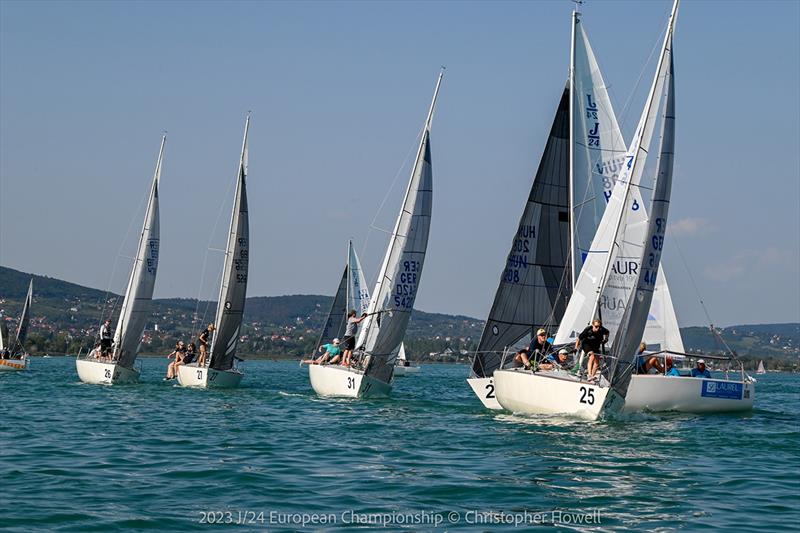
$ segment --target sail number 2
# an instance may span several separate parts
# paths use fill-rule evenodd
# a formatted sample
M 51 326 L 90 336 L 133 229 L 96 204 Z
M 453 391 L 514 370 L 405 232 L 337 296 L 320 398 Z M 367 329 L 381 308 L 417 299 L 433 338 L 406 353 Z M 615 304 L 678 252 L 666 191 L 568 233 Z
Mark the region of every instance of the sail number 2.
M 580 389 L 581 397 L 580 395 L 579 403 L 585 403 L 583 404 L 593 405 L 595 401 L 594 393 L 594 389 L 591 387 L 587 387 L 581 386 Z

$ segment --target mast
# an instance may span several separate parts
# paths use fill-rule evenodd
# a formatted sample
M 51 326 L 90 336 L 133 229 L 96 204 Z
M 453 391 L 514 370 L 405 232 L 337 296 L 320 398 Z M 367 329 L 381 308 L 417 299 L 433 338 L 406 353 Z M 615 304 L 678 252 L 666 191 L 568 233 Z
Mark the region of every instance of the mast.
M 568 202 L 569 224 L 570 228 L 569 237 L 570 252 L 569 256 L 570 266 L 570 287 L 574 288 L 576 284 L 578 272 L 575 254 L 575 204 L 574 197 L 575 193 L 574 184 L 574 145 L 575 141 L 574 124 L 574 102 L 575 86 L 574 82 L 575 68 L 575 51 L 576 29 L 579 19 L 578 5 L 583 2 L 579 0 L 575 0 L 575 8 L 572 15 L 569 75 L 568 85 L 569 89 L 569 159 Z
M 680 0 L 674 0 L 673 6 L 668 23 L 665 39 L 660 54 L 656 69 L 656 75 L 653 80 L 644 109 L 643 113 L 631 146 L 631 150 L 627 156 L 628 160 L 628 172 L 624 173 L 625 180 L 621 179 L 617 186 L 622 186 L 624 190 L 622 205 L 614 227 L 614 239 L 606 257 L 603 273 L 597 288 L 594 309 L 592 316 L 598 318 L 603 289 L 607 283 L 609 268 L 614 257 L 613 248 L 619 248 L 618 241 L 622 222 L 626 214 L 631 188 L 631 181 L 637 169 L 638 158 L 640 150 L 647 153 L 647 149 L 642 147 L 644 138 L 646 135 L 648 143 L 652 134 L 652 125 L 647 124 L 650 116 L 651 110 L 656 98 L 657 87 L 659 82 L 659 75 L 662 71 L 665 58 L 670 46 Z M 649 125 L 650 132 L 645 132 Z

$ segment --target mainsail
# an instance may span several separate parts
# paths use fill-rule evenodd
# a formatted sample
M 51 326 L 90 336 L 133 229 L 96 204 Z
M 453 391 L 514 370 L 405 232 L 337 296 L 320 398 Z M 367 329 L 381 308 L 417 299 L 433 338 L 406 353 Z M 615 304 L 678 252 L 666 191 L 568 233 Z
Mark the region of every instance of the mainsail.
M 637 347 L 644 332 L 648 312 L 655 288 L 666 231 L 671 192 L 674 155 L 674 128 L 675 116 L 672 35 L 678 3 L 676 0 L 665 40 L 658 72 L 658 77 L 663 85 L 666 77 L 666 100 L 664 108 L 661 135 L 661 146 L 659 154 L 656 183 L 651 203 L 650 217 L 643 252 L 640 261 L 641 266 L 635 290 L 631 292 L 622 321 L 612 344 L 613 363 L 611 370 L 611 385 L 622 397 L 626 395 L 634 365 L 633 361 L 637 352 Z M 649 105 L 658 108 L 650 100 Z M 645 149 L 640 145 L 639 150 Z
M 118 364 L 127 368 L 132 368 L 137 354 L 150 309 L 150 305 L 155 284 L 159 257 L 159 202 L 158 193 L 166 136 L 162 139 L 142 229 L 133 266 L 131 272 L 114 337 L 114 356 Z
M 376 283 L 370 303 L 367 320 L 359 335 L 357 346 L 369 354 L 366 373 L 387 382 L 391 379 L 393 368 L 392 356 L 403 339 L 414 304 L 426 253 L 431 218 L 432 198 L 432 173 L 430 143 L 431 122 L 443 74 L 440 72 L 403 203 L 390 240 Z
M 31 278 L 29 285 L 29 287 L 20 317 L 15 337 L 10 349 L 11 355 L 14 356 L 24 353 L 24 345 L 28 335 L 30 320 L 30 313 L 32 301 L 33 280 Z
M 569 87 L 563 91 L 543 154 L 525 207 L 512 242 L 489 315 L 481 336 L 473 363 L 472 374 L 478 377 L 492 376 L 501 363 L 501 350 L 512 345 L 536 328 L 548 325 L 557 326 L 565 307 L 569 282 L 563 274 L 569 253 L 568 175 L 569 161 Z
M 249 261 L 249 227 L 246 182 L 248 159 L 248 135 L 250 119 L 248 115 L 246 121 L 242 149 L 240 158 L 234 202 L 227 243 L 215 321 L 216 328 L 211 345 L 209 367 L 216 370 L 228 370 L 232 368 L 238 344 L 246 296 Z

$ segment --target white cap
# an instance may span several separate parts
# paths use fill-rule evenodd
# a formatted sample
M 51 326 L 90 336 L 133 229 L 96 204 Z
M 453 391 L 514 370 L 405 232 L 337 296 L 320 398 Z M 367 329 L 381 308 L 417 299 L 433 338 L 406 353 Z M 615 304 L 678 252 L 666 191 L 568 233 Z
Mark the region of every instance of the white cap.
M 562 348 L 558 353 L 559 355 L 563 354 L 568 355 L 569 353 L 567 349 Z
M 334 338 L 333 340 L 333 344 L 338 344 L 340 343 L 340 339 L 338 338 Z
M 697 359 L 697 364 L 705 364 L 705 363 L 704 359 L 699 359 L 698 361 Z

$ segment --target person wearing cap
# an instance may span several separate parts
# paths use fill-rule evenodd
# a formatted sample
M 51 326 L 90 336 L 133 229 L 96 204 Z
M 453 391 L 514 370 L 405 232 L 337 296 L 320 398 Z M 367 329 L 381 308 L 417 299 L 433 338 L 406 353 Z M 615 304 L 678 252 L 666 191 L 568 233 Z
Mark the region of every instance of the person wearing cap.
M 710 371 L 706 367 L 704 359 L 699 359 L 696 364 L 696 367 L 691 370 L 691 377 L 712 378 Z
M 600 357 L 602 354 L 602 348 L 608 341 L 610 332 L 602 326 L 602 321 L 599 319 L 594 319 L 591 324 L 582 331 L 576 341 L 575 350 L 582 348 L 584 352 L 589 358 L 587 366 L 587 375 L 590 380 L 594 378 L 600 366 Z
M 532 339 L 529 348 L 529 353 L 532 354 L 535 361 L 539 361 L 543 360 L 552 347 L 551 343 L 547 340 L 547 333 L 545 329 L 538 329 L 535 336 Z
M 334 337 L 332 343 L 325 344 L 319 347 L 319 351 L 325 353 L 316 359 L 308 359 L 301 361 L 301 364 L 326 364 L 331 358 L 335 358 L 330 362 L 333 363 L 337 362 L 342 353 L 340 345 L 340 339 Z
M 677 368 L 674 366 L 672 357 L 667 357 L 665 361 L 666 367 L 666 376 L 681 377 L 681 375 Z
M 199 358 L 197 366 L 202 367 L 206 365 L 206 359 L 208 351 L 208 347 L 211 340 L 212 334 L 216 329 L 214 324 L 210 323 L 207 328 L 202 331 L 198 337 L 199 349 Z
M 557 368 L 565 370 L 569 370 L 571 366 L 569 362 L 569 351 L 563 348 L 555 356 L 552 354 L 548 355 L 544 362 L 539 365 L 539 368 L 543 370 L 551 370 Z

